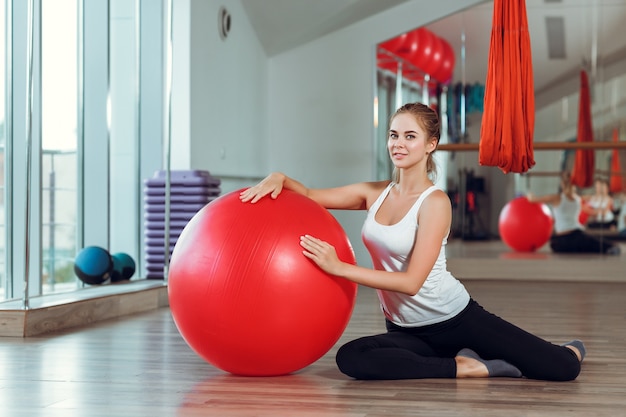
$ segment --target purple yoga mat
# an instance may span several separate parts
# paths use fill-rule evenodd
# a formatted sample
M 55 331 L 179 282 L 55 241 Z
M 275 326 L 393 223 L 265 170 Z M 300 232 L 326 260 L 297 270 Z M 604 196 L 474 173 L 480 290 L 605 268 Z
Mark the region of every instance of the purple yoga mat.
M 205 204 L 215 199 L 215 197 L 208 196 L 202 195 L 170 195 L 170 204 L 179 203 L 186 203 Z M 166 201 L 165 195 L 161 196 L 151 195 L 149 196 L 144 196 L 144 203 L 152 205 L 155 204 L 160 204 L 164 205 Z
M 197 203 L 171 203 L 170 206 L 170 212 L 196 212 L 203 208 L 207 204 Z M 145 204 L 143 209 L 147 212 L 154 212 L 165 213 L 165 204 Z
M 163 254 L 159 255 L 149 254 L 145 254 L 144 258 L 147 263 L 150 264 L 159 264 L 164 265 L 165 259 L 164 255 Z
M 154 230 L 146 229 L 144 233 L 145 241 L 148 242 L 152 242 L 149 244 L 162 244 L 154 242 L 163 242 L 165 235 L 165 231 L 161 229 Z M 172 231 L 170 229 L 169 239 L 170 237 L 170 244 L 175 243 L 175 242 L 181 234 L 182 230 L 178 230 Z
M 189 222 L 185 220 L 171 220 L 169 224 L 170 230 L 170 234 L 174 230 L 181 231 Z M 147 229 L 151 229 L 164 230 L 165 228 L 165 221 L 164 220 L 160 221 L 145 221 L 144 224 Z
M 170 212 L 170 220 L 187 221 L 191 220 L 195 214 L 194 212 Z M 144 220 L 151 221 L 165 221 L 165 213 L 150 212 L 144 214 Z
M 221 187 L 211 186 L 173 186 L 170 190 L 170 195 L 192 195 L 215 196 L 219 195 L 221 191 Z M 150 195 L 165 196 L 165 187 L 149 187 L 145 186 L 144 189 L 144 195 Z
M 145 250 L 146 254 L 163 256 L 164 250 L 163 244 L 159 246 L 146 246 Z M 174 249 L 174 245 L 170 245 L 170 252 L 171 254 Z
M 213 186 L 218 185 L 222 182 L 219 178 L 212 177 L 208 171 L 196 170 L 172 170 L 170 173 L 170 185 L 193 186 Z M 150 178 L 144 181 L 144 185 L 151 187 L 165 187 L 167 173 L 163 170 L 155 172 L 152 178 Z
M 146 279 L 164 279 L 163 272 L 158 273 L 156 272 L 148 272 L 146 275 Z

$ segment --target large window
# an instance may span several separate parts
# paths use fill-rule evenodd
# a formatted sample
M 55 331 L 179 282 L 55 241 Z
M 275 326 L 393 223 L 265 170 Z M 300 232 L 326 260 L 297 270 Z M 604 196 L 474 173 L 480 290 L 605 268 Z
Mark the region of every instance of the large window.
M 74 258 L 84 246 L 101 246 L 113 253 L 125 252 L 135 259 L 138 269 L 133 279 L 146 277 L 142 269 L 143 181 L 162 166 L 163 75 L 164 43 L 163 38 L 166 2 L 146 0 L 0 0 L 0 300 L 36 297 L 42 295 L 69 291 L 85 286 L 74 274 Z
M 6 269 L 6 227 L 5 193 L 6 189 L 5 184 L 5 162 L 6 134 L 6 114 L 5 107 L 7 99 L 6 90 L 6 60 L 7 56 L 6 51 L 6 32 L 5 28 L 8 28 L 7 19 L 5 13 L 6 7 L 5 0 L 0 0 L 0 31 L 0 300 L 5 298 L 7 278 Z
M 41 17 L 42 35 L 41 53 L 42 59 L 41 71 L 42 81 L 42 214 L 42 288 L 44 293 L 67 290 L 76 288 L 76 278 L 73 271 L 73 260 L 76 253 L 77 195 L 77 118 L 78 110 L 77 99 L 78 73 L 77 68 L 78 46 L 78 37 L 77 0 L 43 0 Z

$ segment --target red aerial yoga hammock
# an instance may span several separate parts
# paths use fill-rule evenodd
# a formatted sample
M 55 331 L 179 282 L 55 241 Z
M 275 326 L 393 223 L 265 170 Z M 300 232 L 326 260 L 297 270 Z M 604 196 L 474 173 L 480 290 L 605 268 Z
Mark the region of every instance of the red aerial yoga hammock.
M 619 149 L 615 148 L 612 152 L 611 162 L 610 187 L 610 193 L 618 193 L 624 191 L 622 174 L 621 171 L 621 166 L 619 156 Z M 619 142 L 619 132 L 618 128 L 614 128 L 613 133 L 613 142 Z
M 533 150 L 533 140 L 535 109 L 534 88 L 531 50 L 525 2 L 524 0 L 494 0 L 494 6 L 487 77 L 485 86 L 484 109 L 480 134 L 479 153 L 479 164 L 490 166 L 498 166 L 504 173 L 513 172 L 522 173 L 527 171 L 535 164 Z
M 580 77 L 579 112 L 577 130 L 577 142 L 594 142 L 591 114 L 589 84 L 586 71 L 581 70 Z M 595 154 L 593 149 L 577 149 L 575 154 L 575 158 L 571 176 L 573 184 L 580 188 L 585 188 L 593 185 L 594 177 L 594 162 Z

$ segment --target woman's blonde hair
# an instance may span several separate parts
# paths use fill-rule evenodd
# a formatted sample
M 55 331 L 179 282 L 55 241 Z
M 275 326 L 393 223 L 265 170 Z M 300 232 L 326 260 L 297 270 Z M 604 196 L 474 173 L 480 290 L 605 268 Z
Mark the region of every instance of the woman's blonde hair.
M 438 145 L 440 138 L 440 124 L 437 112 L 425 104 L 419 103 L 407 103 L 398 109 L 389 119 L 389 126 L 394 118 L 400 114 L 408 114 L 412 115 L 425 132 L 428 140 L 436 140 Z M 434 150 L 427 155 L 427 173 L 431 179 L 435 180 L 437 173 L 436 165 L 433 159 L 433 155 L 436 149 L 436 145 Z M 392 176 L 392 180 L 397 183 L 399 180 L 399 172 L 394 168 Z

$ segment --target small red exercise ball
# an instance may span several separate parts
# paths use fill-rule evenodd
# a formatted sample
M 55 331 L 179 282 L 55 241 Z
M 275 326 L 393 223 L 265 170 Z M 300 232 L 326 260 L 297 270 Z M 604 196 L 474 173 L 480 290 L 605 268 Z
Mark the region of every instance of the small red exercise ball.
M 581 210 L 578 219 L 579 223 L 585 226 L 589 218 L 590 214 L 588 210 L 591 208 L 588 201 L 583 200 L 581 204 Z
M 499 217 L 499 231 L 501 239 L 511 248 L 520 252 L 531 252 L 538 249 L 548 242 L 552 233 L 553 227 L 553 218 L 548 206 L 542 203 L 535 203 L 531 202 L 525 197 L 517 197 L 505 205 L 501 211 Z
M 287 374 L 305 367 L 322 357 L 337 341 L 347 326 L 356 300 L 357 285 L 348 280 L 328 275 L 302 254 L 300 235 L 309 234 L 333 244 L 341 260 L 354 264 L 355 259 L 351 244 L 339 223 L 327 210 L 309 198 L 284 189 L 277 199 L 264 198 L 254 204 L 240 202 L 238 191 L 226 194 L 206 205 L 187 224 L 178 239 L 172 254 L 168 278 L 169 303 L 174 320 L 183 338 L 196 353 L 214 366 L 233 374 L 251 376 L 270 376 Z

